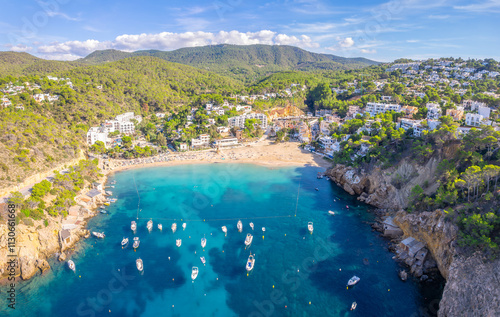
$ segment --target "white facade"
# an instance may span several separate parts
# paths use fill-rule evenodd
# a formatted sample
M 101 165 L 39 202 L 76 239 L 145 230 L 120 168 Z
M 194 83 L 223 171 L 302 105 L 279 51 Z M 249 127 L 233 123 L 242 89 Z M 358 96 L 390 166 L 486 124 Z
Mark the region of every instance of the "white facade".
M 480 126 L 483 119 L 483 116 L 479 114 L 468 113 L 467 112 L 465 121 L 466 125 L 471 126 L 476 126 L 476 127 Z
M 88 132 L 87 135 L 87 142 L 89 146 L 92 145 L 97 141 L 101 141 L 102 142 L 106 145 L 107 141 L 108 133 L 104 127 L 91 127 Z
M 434 120 L 438 120 L 441 115 L 441 108 L 439 104 L 433 103 L 427 103 L 426 107 L 428 111 L 427 115 L 427 119 Z
M 191 143 L 192 147 L 202 147 L 207 146 L 209 145 L 210 137 L 208 134 L 202 134 L 197 138 L 193 138 Z
M 375 116 L 380 113 L 384 113 L 390 111 L 394 111 L 399 112 L 401 108 L 402 107 L 398 104 L 386 104 L 369 102 L 368 104 L 367 102 L 366 112 L 368 112 L 371 116 Z
M 479 106 L 478 109 L 478 114 L 482 115 L 484 119 L 485 117 L 487 120 L 490 116 L 491 112 L 491 108 L 490 108 L 486 106 Z
M 225 138 L 227 139 L 216 140 L 214 143 L 214 147 L 220 147 L 233 146 L 238 145 L 238 139 L 236 138 Z
M 268 125 L 268 120 L 266 115 L 261 113 L 254 113 L 250 114 L 247 114 L 239 116 L 229 118 L 228 120 L 229 124 L 231 127 L 235 127 L 244 128 L 245 121 L 248 119 L 257 119 L 261 122 L 260 126 L 262 129 L 266 129 Z

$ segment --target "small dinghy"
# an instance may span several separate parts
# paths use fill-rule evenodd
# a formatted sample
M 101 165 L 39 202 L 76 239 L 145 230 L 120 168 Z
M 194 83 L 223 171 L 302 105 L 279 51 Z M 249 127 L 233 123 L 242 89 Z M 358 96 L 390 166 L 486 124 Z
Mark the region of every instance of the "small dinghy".
M 200 258 L 201 262 L 205 265 L 206 261 L 205 257 L 203 256 L 201 257 Z
M 92 236 L 93 235 L 98 238 L 102 238 L 101 239 L 105 238 L 105 236 L 104 232 L 92 232 Z
M 101 209 L 100 212 L 100 213 L 105 214 L 107 214 L 107 211 L 105 209 Z
M 198 271 L 198 267 L 194 267 L 193 266 L 192 271 L 191 277 L 193 281 L 197 278 L 199 270 Z
M 247 272 L 251 272 L 249 271 L 253 270 L 255 263 L 255 259 L 253 254 L 252 256 L 251 252 L 247 261 L 246 268 Z
M 138 258 L 136 261 L 136 266 L 139 272 L 142 272 L 143 270 L 143 263 L 142 259 Z
M 162 224 L 158 224 L 158 226 L 157 226 L 160 231 L 162 231 Z
M 246 246 L 250 246 L 252 242 L 253 238 L 252 234 L 248 233 L 245 239 L 245 242 L 244 242 Z
M 172 232 L 175 233 L 177 229 L 177 224 L 175 223 L 173 223 L 171 227 Z
M 227 235 L 227 227 L 226 226 L 222 226 L 222 230 L 225 234 L 226 237 Z
M 335 212 L 331 210 L 330 210 L 327 212 L 331 215 L 335 215 Z
M 182 225 L 182 229 L 185 230 L 186 229 L 186 225 L 188 224 L 184 223 Z
M 312 234 L 314 229 L 313 226 L 313 222 L 308 222 L 308 231 Z
M 74 272 L 76 271 L 76 267 L 74 262 L 72 260 L 68 260 L 67 262 L 68 268 Z
M 128 237 L 124 237 L 121 242 L 121 246 L 123 247 L 127 245 L 129 241 Z
M 266 230 L 266 228 L 264 227 L 262 227 L 262 231 L 265 232 Z
M 237 228 L 240 233 L 242 232 L 243 226 L 241 220 L 239 220 L 237 224 Z
M 249 225 L 250 226 L 252 230 L 254 230 L 254 226 L 253 222 L 250 222 Z
M 176 242 L 176 246 L 179 247 L 180 247 L 182 243 L 182 239 L 177 239 Z
M 205 237 L 204 236 L 201 240 L 201 244 L 202 248 L 205 248 L 207 241 Z
M 354 301 L 351 306 L 351 311 L 356 309 L 357 305 L 356 301 L 355 303 Z
M 360 278 L 356 276 L 354 276 L 350 279 L 349 280 L 347 284 L 348 286 L 352 286 L 356 284 L 360 281 Z
M 319 191 L 319 188 L 315 188 L 316 191 Z
M 134 250 L 138 248 L 140 244 L 140 241 L 138 237 L 134 237 L 134 241 L 133 246 Z
M 135 221 L 131 221 L 131 230 L 135 232 L 137 228 L 137 225 Z
M 147 227 L 148 231 L 151 231 L 153 227 L 153 221 L 151 220 L 150 219 L 147 223 Z

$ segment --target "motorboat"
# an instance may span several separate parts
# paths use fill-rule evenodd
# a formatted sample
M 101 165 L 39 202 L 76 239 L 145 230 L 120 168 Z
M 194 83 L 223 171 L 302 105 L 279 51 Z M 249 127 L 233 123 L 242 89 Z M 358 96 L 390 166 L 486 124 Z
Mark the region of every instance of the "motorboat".
M 360 281 L 360 278 L 356 276 L 354 276 L 350 279 L 349 280 L 347 284 L 348 286 L 352 286 L 356 284 Z
M 243 226 L 241 220 L 239 220 L 237 224 L 237 228 L 240 233 L 242 232 Z
M 107 211 L 105 209 L 101 209 L 100 212 L 100 213 L 105 214 L 107 214 Z
M 222 230 L 225 234 L 226 237 L 227 235 L 227 227 L 226 226 L 222 226 Z
M 266 228 L 264 227 L 262 227 L 262 231 L 265 232 L 266 230 Z
M 193 281 L 197 278 L 199 270 L 198 271 L 198 267 L 192 267 L 192 270 L 191 277 Z
M 354 301 L 351 306 L 351 311 L 356 309 L 357 305 L 356 301 L 355 303 Z
M 201 257 L 200 258 L 201 262 L 205 265 L 206 261 L 205 257 L 203 256 Z
M 175 223 L 173 223 L 171 227 L 172 232 L 175 233 L 177 229 L 177 224 Z
M 70 270 L 72 270 L 74 272 L 76 271 L 76 267 L 74 262 L 72 260 L 68 260 L 67 263 L 68 266 Z
M 314 229 L 313 226 L 313 222 L 308 222 L 308 231 L 312 234 Z
M 140 241 L 138 237 L 134 237 L 134 241 L 133 246 L 134 250 L 138 248 L 140 244 Z
M 132 221 L 131 224 L 131 229 L 132 231 L 136 231 L 137 227 L 137 225 L 135 221 Z
M 182 239 L 177 239 L 176 242 L 176 246 L 179 247 L 180 247 L 182 243 Z
M 204 236 L 201 240 L 201 244 L 202 248 L 205 248 L 207 241 L 205 237 Z
M 108 202 L 106 202 L 102 205 L 109 206 L 110 206 L 110 203 Z
M 315 188 L 316 191 L 319 191 L 319 188 Z
M 143 270 L 143 263 L 142 259 L 138 258 L 136 261 L 136 266 L 138 270 L 138 271 L 142 272 Z
M 186 225 L 188 224 L 184 223 L 182 225 L 182 229 L 185 230 L 186 229 Z
M 254 226 L 253 222 L 250 222 L 249 225 L 250 226 L 252 230 L 254 230 Z
M 158 224 L 158 226 L 157 226 L 160 231 L 162 231 L 162 224 Z
M 153 227 L 153 221 L 151 220 L 150 219 L 147 223 L 147 227 L 148 231 L 151 231 Z
M 253 238 L 252 234 L 248 233 L 245 239 L 245 242 L 244 242 L 246 246 L 247 246 L 251 245 Z
M 102 238 L 101 239 L 105 238 L 105 236 L 104 232 L 92 232 L 92 235 L 98 238 Z
M 253 270 L 255 263 L 255 259 L 253 254 L 252 256 L 251 252 L 247 261 L 246 268 L 247 272 L 251 272 L 249 271 Z
M 122 247 L 128 244 L 129 241 L 128 237 L 124 237 L 121 242 Z
M 330 210 L 327 212 L 331 215 L 335 215 L 335 212 L 331 210 Z
M 110 191 L 105 191 L 105 194 L 109 196 L 111 196 L 113 193 Z

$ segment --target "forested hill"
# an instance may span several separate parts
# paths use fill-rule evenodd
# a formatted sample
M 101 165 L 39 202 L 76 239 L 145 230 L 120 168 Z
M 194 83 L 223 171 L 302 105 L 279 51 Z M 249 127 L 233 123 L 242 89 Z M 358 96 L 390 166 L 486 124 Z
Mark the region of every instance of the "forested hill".
M 303 70 L 307 71 L 324 70 L 351 69 L 374 65 L 379 63 L 363 58 L 345 58 L 333 55 L 312 53 L 296 47 L 280 45 L 230 45 L 224 44 L 210 46 L 186 48 L 170 51 L 147 50 L 130 53 L 114 50 L 96 51 L 77 62 L 89 64 L 99 64 L 117 60 L 132 56 L 153 56 L 174 62 L 188 65 L 212 71 L 248 82 L 256 80 L 272 73 L 288 70 Z
M 49 60 L 45 60 L 23 52 L 0 52 L 0 77 L 11 76 L 17 77 L 23 75 L 27 76 L 32 75 L 44 75 L 72 69 L 80 64 L 76 62 L 69 62 Z

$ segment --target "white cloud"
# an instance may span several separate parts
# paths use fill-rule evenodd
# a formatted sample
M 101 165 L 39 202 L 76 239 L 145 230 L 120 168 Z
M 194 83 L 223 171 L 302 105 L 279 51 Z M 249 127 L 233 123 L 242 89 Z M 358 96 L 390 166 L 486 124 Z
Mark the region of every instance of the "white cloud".
M 407 43 L 416 43 L 420 42 L 420 40 L 406 40 Z
M 450 15 L 429 15 L 428 18 L 431 19 L 444 20 L 450 18 Z
M 217 33 L 201 32 L 203 31 L 178 33 L 165 32 L 154 34 L 126 34 L 118 36 L 112 41 L 107 41 L 101 42 L 96 40 L 76 41 L 69 41 L 61 43 L 55 43 L 48 45 L 39 46 L 37 51 L 47 58 L 62 57 L 65 59 L 76 59 L 87 55 L 96 50 L 111 49 L 117 49 L 127 51 L 132 51 L 148 49 L 168 50 L 172 50 L 184 47 L 204 46 L 208 45 L 225 44 L 248 45 L 254 44 L 283 45 L 292 45 L 307 48 L 319 47 L 319 44 L 315 42 L 309 37 L 305 35 L 293 36 L 282 34 L 268 30 L 263 30 L 256 32 L 241 32 L 233 30 L 229 32 L 221 31 Z M 350 42 L 353 38 L 346 38 L 343 45 L 352 46 Z
M 343 48 L 348 48 L 353 46 L 354 44 L 354 39 L 353 41 L 352 37 L 348 37 L 338 42 L 339 46 Z
M 70 16 L 62 12 L 56 11 L 46 11 L 47 15 L 50 17 L 54 17 L 58 16 L 69 21 L 81 21 L 81 19 L 79 18 L 70 17 Z
M 375 54 L 377 51 L 374 49 L 371 50 L 367 49 L 363 49 L 359 50 L 363 53 L 368 54 Z
M 5 47 L 8 47 L 10 51 L 19 52 L 28 52 L 32 50 L 34 48 L 29 46 L 21 44 L 14 45 L 10 44 L 6 44 Z
M 453 8 L 457 10 L 460 10 L 472 12 L 476 12 L 481 13 L 481 12 L 490 13 L 496 13 L 500 12 L 500 0 L 487 0 L 479 3 L 462 6 L 454 6 Z

